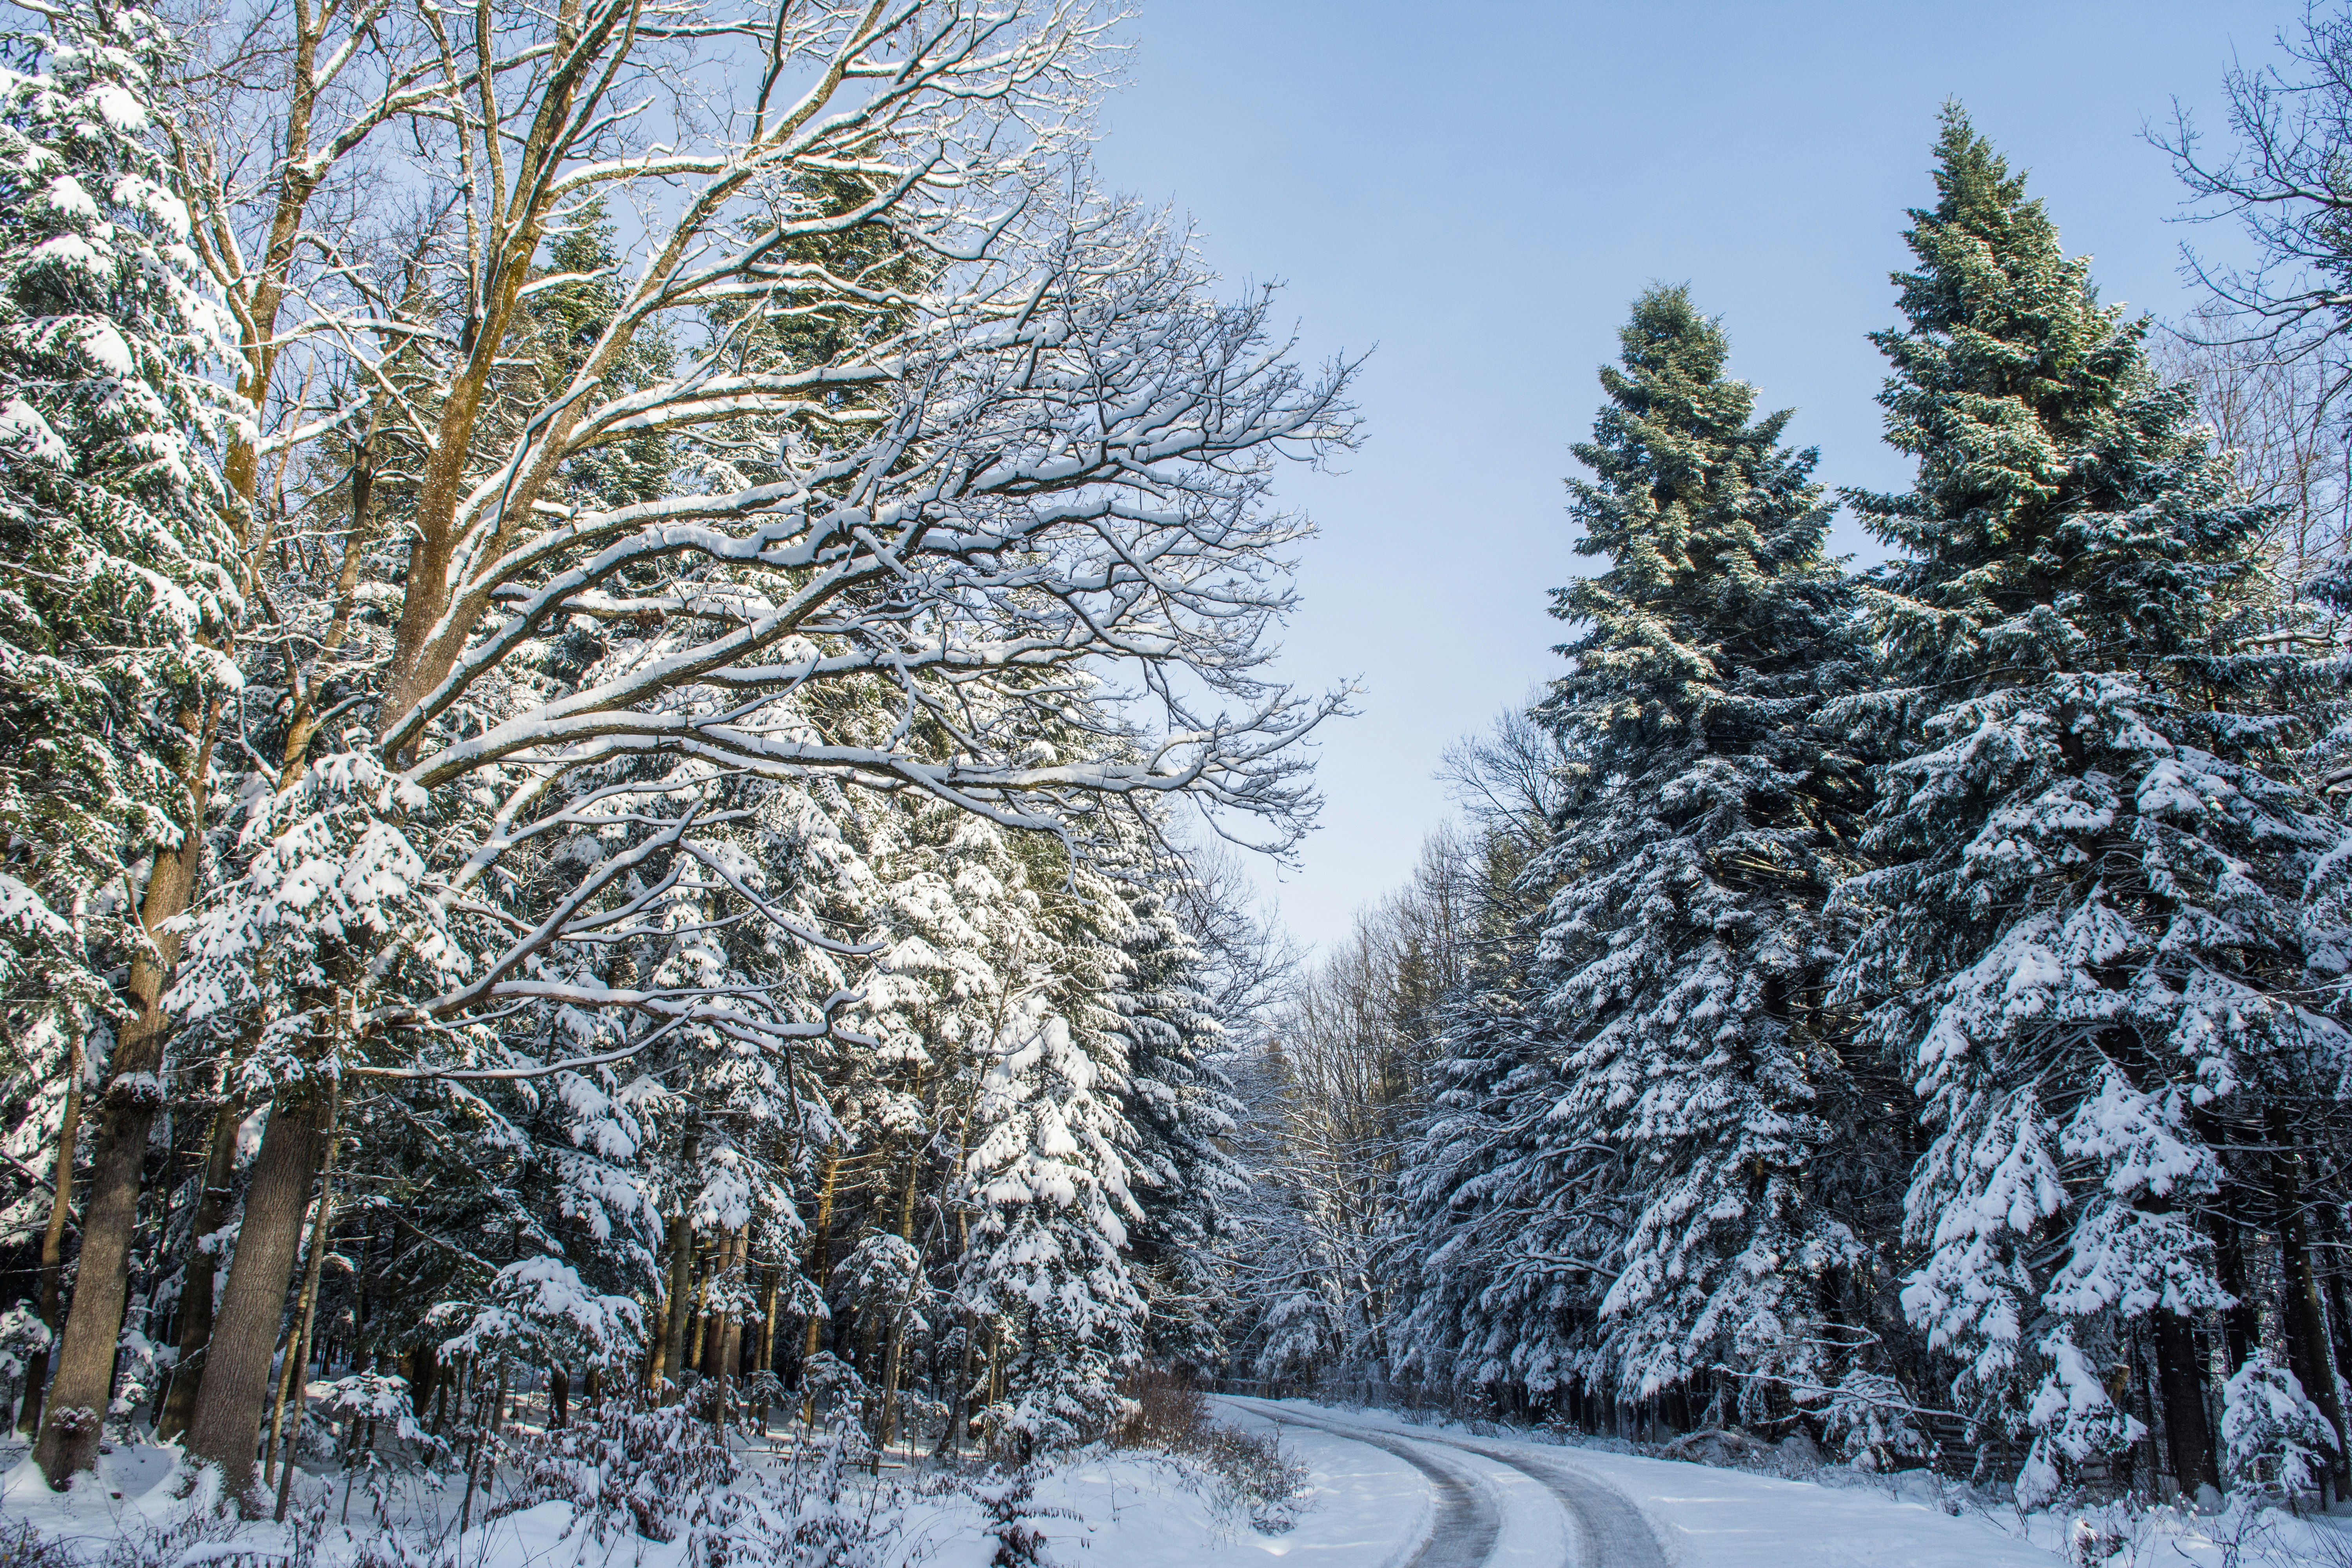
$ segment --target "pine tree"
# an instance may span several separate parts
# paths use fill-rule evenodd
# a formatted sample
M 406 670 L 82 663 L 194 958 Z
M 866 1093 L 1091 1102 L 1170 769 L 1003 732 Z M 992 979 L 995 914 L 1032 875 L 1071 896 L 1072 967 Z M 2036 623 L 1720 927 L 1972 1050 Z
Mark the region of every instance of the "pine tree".
M 1561 1409 L 1593 1383 L 1600 1260 L 1617 1239 L 1614 1203 L 1591 1204 L 1595 1163 L 1551 1134 L 1548 1118 L 1567 1093 L 1557 1056 L 1529 1015 L 1539 996 L 1526 977 L 1531 930 L 1506 959 L 1448 1005 L 1435 1100 L 1399 1173 L 1399 1213 L 1391 1247 L 1405 1283 L 1392 1336 L 1399 1378 L 1496 1397 L 1513 1393 Z
M 65 8 L 46 35 L 11 34 L 0 44 L 28 67 L 0 72 L 0 998 L 65 1007 L 84 1019 L 111 1010 L 103 973 L 135 936 L 126 899 L 140 858 L 194 828 L 188 714 L 238 681 L 220 650 L 240 607 L 233 574 L 235 545 L 211 445 L 221 426 L 220 390 L 204 378 L 229 329 L 188 247 L 188 213 L 168 192 L 148 103 L 164 35 L 144 11 Z
M 1223 1289 L 1214 1273 L 1217 1252 L 1234 1230 L 1228 1205 L 1246 1184 L 1241 1167 L 1225 1147 L 1241 1110 L 1224 1076 L 1211 1063 L 1224 1037 L 1202 987 L 1203 955 L 1158 885 L 1140 878 L 1126 897 L 1130 921 L 1122 942 L 1127 976 L 1115 999 L 1128 1062 L 1121 1110 L 1136 1142 L 1129 1180 L 1139 1215 L 1128 1228 L 1130 1265 L 1150 1304 L 1147 1350 L 1154 1361 L 1206 1368 L 1221 1361 L 1223 1349 L 1217 1329 Z
M 1592 440 L 1574 449 L 1594 478 L 1571 483 L 1581 552 L 1606 557 L 1607 570 L 1557 594 L 1555 614 L 1585 628 L 1560 651 L 1574 661 L 1539 710 L 1569 745 L 1584 784 L 1533 875 L 1557 879 L 1534 963 L 1543 1023 L 1564 1050 L 1564 1095 L 1533 1131 L 1555 1151 L 1577 1209 L 1574 1248 L 1531 1253 L 1517 1265 L 1555 1279 L 1594 1268 L 1595 1202 L 1613 1199 L 1623 1232 L 1600 1310 L 1602 1361 L 1625 1397 L 1644 1397 L 1726 1367 L 1740 1378 L 1745 1409 L 1778 1388 L 1812 1391 L 1842 1371 L 1823 1355 L 1825 1309 L 1862 1256 L 1853 1233 L 1824 1208 L 1816 1174 L 1832 1140 L 1820 1106 L 1841 1069 L 1822 1026 L 1818 990 L 1836 938 L 1822 911 L 1842 866 L 1840 825 L 1854 792 L 1846 764 L 1811 722 L 1821 695 L 1846 679 L 1850 594 L 1821 547 L 1832 510 L 1811 476 L 1816 456 L 1780 445 L 1788 413 L 1754 417 L 1755 390 L 1726 375 L 1727 338 L 1681 289 L 1658 289 L 1636 300 Z
M 2049 216 L 1955 106 L 1944 116 L 1934 208 L 1911 212 L 1915 270 L 1895 275 L 1906 324 L 1874 336 L 1894 368 L 1882 397 L 1890 442 L 1918 459 L 1917 484 L 1904 495 L 1853 497 L 1881 538 L 1903 552 L 1865 591 L 1888 664 L 1884 686 L 1849 706 L 1859 730 L 1893 739 L 1864 845 L 1879 865 L 1841 894 L 1865 927 L 1837 976 L 1841 996 L 1870 1005 L 1863 1043 L 1909 1064 L 1933 1139 L 1906 1194 L 1906 1239 L 1925 1255 L 1902 1296 L 1910 1320 L 1958 1360 L 1955 1391 L 1982 1420 L 2036 1434 L 2021 1491 L 2046 1493 L 2071 1462 L 2120 1450 L 2143 1428 L 2111 1395 L 2141 1333 L 2152 1334 L 2176 1472 L 2189 1489 L 2215 1479 L 2191 1316 L 2225 1301 L 2198 1216 L 2225 1176 L 2210 1132 L 2221 1116 L 2261 1118 L 2263 1100 L 2317 1066 L 2340 1073 L 2345 1037 L 2294 1000 L 2305 962 L 2295 907 L 2308 857 L 2331 837 L 2286 765 L 2294 737 L 2270 694 L 2287 664 L 2235 607 L 2252 599 L 2262 510 L 2233 499 L 2184 385 L 2164 385 L 2148 367 L 2141 322 L 2099 302 L 2083 260 L 2064 257 Z

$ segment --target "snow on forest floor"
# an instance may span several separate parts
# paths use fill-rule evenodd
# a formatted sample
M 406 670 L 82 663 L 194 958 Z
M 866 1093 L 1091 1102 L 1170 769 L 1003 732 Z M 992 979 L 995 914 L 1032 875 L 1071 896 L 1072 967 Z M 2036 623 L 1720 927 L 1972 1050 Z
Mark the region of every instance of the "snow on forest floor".
M 1412 1421 L 1394 1412 L 1285 1401 L 1256 1405 L 1445 1447 L 1444 1458 L 1471 1472 L 1496 1502 L 1500 1524 L 1484 1568 L 1567 1568 L 1576 1534 L 1560 1503 L 1538 1479 L 1502 1461 L 1517 1448 L 1570 1467 L 1617 1490 L 1648 1520 L 1672 1568 L 2047 1568 L 2055 1563 L 2103 1563 L 2113 1568 L 2352 1568 L 2352 1519 L 2295 1519 L 2275 1510 L 2236 1510 L 2214 1518 L 2119 1508 L 2019 1515 L 1922 1471 L 1885 1479 L 1832 1467 L 1806 1480 L 1646 1457 L 1604 1441 L 1554 1443 L 1522 1431 Z M 1429 1540 L 1438 1509 L 1429 1480 L 1406 1460 L 1364 1442 L 1220 1402 L 1220 1421 L 1277 1439 L 1307 1479 L 1292 1529 L 1255 1530 L 1244 1505 L 1198 1466 L 1131 1450 L 1092 1450 L 1039 1475 L 1021 1513 L 1061 1568 L 1402 1568 Z M 26 1521 L 85 1563 L 121 1568 L 286 1557 L 295 1543 L 281 1526 L 243 1525 L 234 1541 L 174 1539 L 168 1552 L 121 1552 L 122 1542 L 154 1540 L 186 1507 L 174 1500 L 175 1451 L 142 1445 L 116 1445 L 95 1482 L 51 1494 L 16 1443 L 1 1448 L 0 1526 Z M 569 1504 L 547 1502 L 475 1526 L 458 1542 L 444 1528 L 458 1504 L 455 1488 L 409 1491 L 402 1561 L 425 1568 L 688 1568 L 688 1542 L 651 1542 L 624 1531 L 599 1546 L 576 1526 Z M 847 1476 L 841 1508 L 867 1516 L 860 1550 L 842 1559 L 879 1568 L 986 1568 L 998 1547 L 983 1500 L 971 1488 L 935 1486 L 920 1465 Z M 321 1568 L 385 1563 L 362 1491 L 346 1530 L 337 1521 L 341 1488 L 332 1488 L 313 1561 Z M 739 1456 L 747 1473 L 773 1482 L 790 1468 L 786 1453 L 752 1447 Z M 314 1504 L 327 1483 L 306 1476 L 301 1488 Z M 1452 1447 L 1447 1438 L 1470 1439 L 1499 1458 Z M 2086 1533 L 2105 1535 L 2105 1551 L 2075 1544 Z
M 1271 1535 L 1253 1529 L 1246 1507 L 1198 1466 L 1143 1452 L 1097 1449 L 1041 1474 L 1022 1513 L 1055 1563 L 1126 1568 L 1398 1568 L 1427 1536 L 1432 1508 L 1428 1489 L 1413 1468 L 1376 1447 L 1296 1430 L 1285 1435 L 1284 1452 L 1310 1471 L 1310 1491 L 1295 1527 Z M 154 1540 L 185 1511 L 176 1450 L 147 1445 L 111 1445 L 94 1482 L 53 1494 L 18 1441 L 0 1444 L 0 1526 L 24 1521 L 92 1565 L 107 1561 L 119 1568 L 300 1557 L 286 1527 L 263 1522 L 237 1527 L 234 1543 L 208 1539 L 122 1555 L 123 1544 Z M 476 1525 L 453 1542 L 459 1487 L 417 1487 L 411 1477 L 389 1500 L 408 1546 L 402 1561 L 443 1568 L 688 1568 L 688 1542 L 651 1542 L 625 1532 L 601 1546 L 586 1538 L 568 1503 L 546 1502 Z M 923 1486 L 934 1475 L 920 1467 L 885 1468 L 880 1479 L 853 1471 L 843 1511 L 864 1514 L 879 1489 L 882 1510 L 864 1552 L 843 1559 L 887 1568 L 987 1568 L 999 1544 L 982 1503 L 968 1491 Z M 313 1507 L 324 1494 L 326 1527 L 313 1560 L 322 1568 L 385 1558 L 368 1550 L 381 1536 L 362 1489 L 342 1525 L 342 1486 L 307 1474 L 298 1482 L 297 1498 Z M 746 1473 L 775 1479 L 787 1466 L 785 1456 L 749 1446 L 738 1453 Z M 1551 1568 L 1556 1553 L 1516 1559 L 1513 1568 Z M 477 1504 L 478 1514 L 499 1498 L 494 1483 Z
M 1564 1459 L 1627 1496 L 1651 1523 L 1669 1563 L 1680 1568 L 2039 1568 L 2088 1561 L 2122 1568 L 2281 1568 L 2292 1563 L 2352 1568 L 2352 1518 L 2297 1519 L 2273 1508 L 2239 1509 L 2203 1518 L 2171 1509 L 2053 1510 L 2024 1516 L 1925 1471 L 1882 1478 L 1836 1466 L 1803 1479 L 1640 1456 L 1619 1444 L 1570 1439 L 1564 1443 L 1492 1426 L 1415 1421 L 1393 1411 L 1282 1401 L 1269 1402 L 1346 1424 L 1423 1438 L 1468 1437 L 1492 1448 L 1527 1447 L 1549 1459 Z M 2073 1542 L 2083 1534 L 2104 1535 L 2106 1555 L 2085 1555 Z M 1280 1435 L 1285 1447 L 1302 1447 L 1306 1428 L 1285 1425 Z
M 1037 1487 L 1037 1502 L 1080 1516 L 1037 1521 L 1050 1552 L 1062 1564 L 1098 1563 L 1107 1568 L 1399 1568 L 1427 1538 L 1433 1511 L 1429 1486 L 1409 1464 L 1378 1448 L 1302 1428 L 1288 1428 L 1281 1435 L 1284 1452 L 1308 1470 L 1308 1490 L 1294 1527 L 1271 1535 L 1253 1530 L 1247 1519 L 1218 1504 L 1210 1489 L 1180 1481 L 1177 1467 L 1117 1450 L 1057 1470 Z M 942 1568 L 982 1568 L 988 1551 L 964 1556 L 959 1548 L 932 1560 Z M 1529 1559 L 1527 1568 L 1558 1563 L 1556 1557 Z

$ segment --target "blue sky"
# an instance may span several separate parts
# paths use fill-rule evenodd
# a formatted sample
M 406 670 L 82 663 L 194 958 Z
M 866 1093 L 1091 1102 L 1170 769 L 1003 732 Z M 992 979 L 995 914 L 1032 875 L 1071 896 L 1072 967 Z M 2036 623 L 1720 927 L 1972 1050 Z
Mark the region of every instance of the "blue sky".
M 2044 2 L 2041 4 L 1344 4 L 1316 0 L 1148 0 L 1132 26 L 1128 87 L 1106 107 L 1098 159 L 1111 185 L 1191 215 L 1204 255 L 1234 284 L 1278 279 L 1310 356 L 1374 350 L 1359 389 L 1368 439 L 1337 473 L 1293 475 L 1282 493 L 1323 530 L 1301 560 L 1302 608 L 1286 635 L 1284 672 L 1310 687 L 1361 678 L 1360 716 L 1334 726 L 1320 748 L 1324 816 L 1297 871 L 1264 879 L 1298 935 L 1323 943 L 1403 876 L 1447 804 L 1432 773 L 1446 743 L 1521 700 L 1558 666 L 1546 590 L 1580 573 L 1560 485 L 1600 399 L 1595 375 L 1633 296 L 1652 281 L 1689 281 L 1701 306 L 1726 317 L 1736 374 L 1758 384 L 1767 407 L 1796 407 L 1791 439 L 1819 447 L 1830 483 L 1900 489 L 1908 468 L 1878 440 L 1879 359 L 1864 334 L 1890 321 L 1905 207 L 1933 199 L 1927 169 L 1938 104 L 1955 95 L 2048 202 L 2071 252 L 2090 254 L 2105 298 L 2173 318 L 2197 299 L 2179 273 L 2182 243 L 2227 258 L 2241 248 L 2231 228 L 2182 223 L 2182 191 L 2143 129 L 2168 124 L 2176 98 L 2219 140 L 2221 77 L 2234 60 L 2266 62 L 2298 5 Z M 1843 521 L 1837 548 L 1873 559 L 1870 541 Z

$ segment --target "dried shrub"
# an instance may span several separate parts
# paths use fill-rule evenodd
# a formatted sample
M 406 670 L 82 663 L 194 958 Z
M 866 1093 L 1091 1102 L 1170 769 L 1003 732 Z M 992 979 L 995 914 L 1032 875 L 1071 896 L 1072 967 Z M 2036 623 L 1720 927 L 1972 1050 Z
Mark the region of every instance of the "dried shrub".
M 1129 1403 L 1131 1411 L 1114 1435 L 1115 1446 L 1124 1448 L 1145 1448 L 1165 1452 L 1185 1451 L 1213 1426 L 1207 1395 L 1187 1373 L 1162 1369 L 1150 1369 L 1130 1375 L 1120 1384 L 1119 1392 Z
M 624 1521 L 638 1536 L 659 1542 L 675 1541 L 696 1510 L 736 1478 L 736 1466 L 721 1430 L 695 1400 L 659 1405 L 641 1390 L 625 1396 L 608 1396 L 595 1414 L 555 1431 L 510 1434 L 504 1445 L 516 1471 L 513 1490 L 488 1516 L 498 1517 L 559 1499 L 572 1504 L 600 1541 Z
M 1188 1461 L 1207 1471 L 1235 1511 L 1245 1513 L 1253 1529 L 1265 1534 L 1286 1531 L 1295 1523 L 1298 1499 L 1307 1483 L 1307 1468 L 1285 1456 L 1276 1439 L 1239 1431 L 1213 1422 L 1207 1395 L 1186 1373 L 1151 1368 L 1129 1376 L 1119 1389 L 1133 1408 L 1114 1436 L 1115 1447 L 1153 1451 Z
M 0 1521 L 0 1568 L 77 1568 L 76 1561 L 71 1552 L 60 1543 L 46 1538 L 27 1521 L 21 1520 Z

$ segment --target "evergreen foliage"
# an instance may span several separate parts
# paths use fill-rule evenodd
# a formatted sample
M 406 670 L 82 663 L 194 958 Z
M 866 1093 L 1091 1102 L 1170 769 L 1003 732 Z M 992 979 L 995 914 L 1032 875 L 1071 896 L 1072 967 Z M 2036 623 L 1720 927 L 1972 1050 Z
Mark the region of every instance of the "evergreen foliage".
M 2064 258 L 2047 214 L 1956 108 L 1938 143 L 1936 206 L 1912 213 L 1915 269 L 1897 277 L 1906 324 L 1875 336 L 1894 369 L 1883 396 L 1890 442 L 1918 458 L 1918 484 L 1904 495 L 1854 498 L 1881 536 L 1905 553 L 1864 589 L 1888 665 L 1885 684 L 1848 706 L 1858 728 L 1896 738 L 1863 846 L 1876 865 L 1840 891 L 1864 931 L 1839 970 L 1840 995 L 1868 1006 L 1864 1042 L 1910 1065 L 1934 1140 L 1910 1179 L 1905 1237 L 1923 1258 L 1903 1295 L 1911 1320 L 1958 1362 L 1956 1392 L 1979 1418 L 2036 1434 L 2027 1489 L 2048 1490 L 2072 1464 L 2123 1451 L 2143 1426 L 2107 1390 L 2149 1315 L 2183 1319 L 2227 1304 L 2198 1215 L 2226 1179 L 2216 1119 L 2253 1115 L 2265 1098 L 2344 1061 L 2342 1031 L 2308 1006 L 2301 886 L 2336 830 L 2293 771 L 2299 726 L 2275 698 L 2290 663 L 2237 608 L 2256 585 L 2262 510 L 2233 499 L 2185 386 L 2163 384 L 2148 367 L 2143 322 L 2099 303 L 2082 260 Z
M 2179 1486 L 2348 1487 L 2352 865 L 2341 760 L 2340 561 L 2271 590 L 2278 531 L 2051 219 L 1956 107 L 1945 114 L 1933 206 L 1913 211 L 1882 406 L 1914 486 L 1845 498 L 1896 559 L 1857 578 L 1823 552 L 1836 505 L 1685 287 L 1635 300 L 1569 503 L 1594 574 L 1553 594 L 1566 673 L 1445 765 L 1467 825 L 1432 836 L 1410 883 L 1310 966 L 1250 911 L 1233 868 L 1181 842 L 1178 800 L 1294 846 L 1316 808 L 1297 745 L 1344 698 L 1305 699 L 1265 678 L 1301 524 L 1269 501 L 1285 455 L 1352 439 L 1347 376 L 1292 365 L 1259 298 L 1221 304 L 1180 238 L 1070 172 L 1095 71 L 1091 12 L 921 1 L 882 34 L 851 0 L 782 7 L 765 40 L 672 17 L 655 68 L 625 0 L 583 0 L 593 17 L 510 16 L 518 60 L 576 47 L 590 90 L 523 77 L 477 109 L 400 28 L 302 13 L 275 76 L 206 64 L 205 81 L 285 137 L 248 175 L 173 88 L 175 44 L 149 13 L 69 5 L 0 43 L 0 1081 L 16 1265 L 40 1265 L 44 1301 L 0 1316 L 0 1387 L 57 1374 L 36 1455 L 59 1483 L 155 1403 L 232 1484 L 318 1367 L 331 1409 L 431 1467 L 496 1436 L 519 1390 L 614 1404 L 597 1430 L 530 1439 L 524 1491 L 621 1523 L 605 1465 L 693 1490 L 732 1473 L 709 1423 L 835 1422 L 832 1468 L 916 1442 L 1021 1462 L 1112 1434 L 1141 1370 L 1375 1397 L 1404 1385 L 1486 1415 L 1804 1431 L 1870 1468 L 1926 1463 L 1950 1428 L 2027 1436 L 2020 1497 L 2134 1473 L 2158 1418 Z M 829 98 L 713 129 L 679 81 L 768 49 L 766 90 L 816 61 Z M 451 206 L 393 215 L 315 200 L 362 142 L 395 170 L 468 173 Z M 636 1529 L 724 1532 L 698 1499 L 646 1497 Z M 361 58 L 409 87 L 381 96 L 301 73 Z M 614 161 L 609 151 L 666 111 L 678 149 Z
M 1815 458 L 1780 446 L 1787 413 L 1755 418 L 1753 388 L 1725 375 L 1726 337 L 1678 289 L 1638 300 L 1592 439 L 1575 450 L 1595 478 L 1573 482 L 1571 512 L 1608 569 L 1558 594 L 1555 613 L 1585 627 L 1562 651 L 1575 662 L 1539 711 L 1564 737 L 1585 783 L 1533 876 L 1557 881 L 1533 963 L 1542 1021 L 1561 1049 L 1563 1090 L 1543 1127 L 1595 1199 L 1616 1207 L 1623 1234 L 1609 1247 L 1589 1234 L 1549 1249 L 1597 1262 L 1600 1363 L 1625 1395 L 1637 1398 L 1723 1367 L 1762 1395 L 1773 1382 L 1814 1388 L 1835 1379 L 1822 1313 L 1862 1256 L 1856 1237 L 1823 1205 L 1817 1173 L 1831 1138 L 1821 1100 L 1840 1089 L 1838 1059 L 1821 1021 L 1820 978 L 1839 941 L 1822 909 L 1844 863 L 1844 819 L 1855 793 L 1851 766 L 1811 721 L 1821 696 L 1850 680 L 1849 595 L 1821 546 L 1832 510 L 1811 475 Z
M 67 6 L 45 34 L 9 34 L 0 44 L 16 64 L 0 72 L 0 999 L 89 1021 L 113 1009 L 104 973 L 133 941 L 127 898 L 134 864 L 197 826 L 188 783 L 195 711 L 240 682 L 224 652 L 240 610 L 228 510 L 211 442 L 224 417 L 219 388 L 206 378 L 218 364 L 228 322 L 188 248 L 189 212 L 170 189 L 150 104 L 166 44 L 158 20 L 140 10 Z

